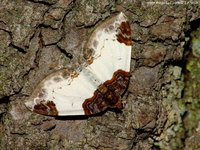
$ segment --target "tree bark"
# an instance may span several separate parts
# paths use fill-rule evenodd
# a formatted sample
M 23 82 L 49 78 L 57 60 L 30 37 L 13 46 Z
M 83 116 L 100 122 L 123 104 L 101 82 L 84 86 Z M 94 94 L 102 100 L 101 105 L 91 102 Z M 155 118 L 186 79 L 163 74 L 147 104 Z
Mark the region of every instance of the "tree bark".
M 154 150 L 164 149 L 169 150 L 176 149 L 195 150 L 200 149 L 199 110 L 199 83 L 200 31 L 200 15 L 199 2 L 188 1 L 172 2 L 148 2 L 128 0 L 37 0 L 1 0 L 0 5 L 0 112 L 1 121 L 0 126 L 0 149 L 7 150 L 18 149 L 47 150 L 45 149 L 60 150 L 83 150 Z M 84 62 L 83 55 L 88 52 L 83 51 L 83 46 L 96 26 L 114 14 L 123 11 L 131 22 L 133 47 L 132 46 L 131 77 L 129 87 L 123 98 L 124 98 L 122 111 L 110 110 L 94 116 L 54 117 L 39 115 L 31 112 L 25 107 L 24 102 L 31 93 L 36 85 L 46 76 L 55 71 L 65 67 L 76 68 Z

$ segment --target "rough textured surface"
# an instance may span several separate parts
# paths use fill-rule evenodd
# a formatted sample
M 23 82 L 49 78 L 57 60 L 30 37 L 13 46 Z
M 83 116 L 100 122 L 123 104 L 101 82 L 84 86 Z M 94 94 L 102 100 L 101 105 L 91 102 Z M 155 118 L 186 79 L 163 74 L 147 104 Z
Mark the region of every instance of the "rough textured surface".
M 200 13 L 199 4 L 192 3 L 182 4 L 149 4 L 141 1 L 125 0 L 49 0 L 0 0 L 0 7 L 0 115 L 1 119 L 0 128 L 0 149 L 48 149 L 53 150 L 57 149 L 62 150 L 70 149 L 99 150 L 109 150 L 113 149 L 126 150 L 138 150 L 163 149 L 170 150 L 175 149 L 196 150 L 200 149 L 199 143 L 199 137 L 200 133 L 199 126 L 199 68 L 199 35 Z M 124 108 L 121 113 L 111 110 L 103 113 L 98 116 L 89 117 L 82 117 L 78 116 L 70 117 L 59 117 L 55 118 L 34 114 L 27 110 L 24 105 L 24 101 L 38 83 L 48 74 L 63 67 L 74 68 L 83 63 L 85 55 L 89 55 L 90 51 L 82 49 L 84 44 L 96 25 L 100 23 L 111 15 L 122 10 L 130 19 L 131 24 L 133 41 L 131 74 L 132 75 L 128 91 L 125 93 Z
M 199 56 L 200 46 L 200 27 L 195 28 L 190 34 L 191 38 L 188 42 L 188 47 L 190 50 L 185 56 L 187 59 L 185 71 L 186 80 L 185 85 L 185 90 L 184 94 L 183 101 L 181 104 L 183 108 L 181 109 L 185 109 L 184 114 L 184 118 L 182 123 L 184 128 L 186 129 L 185 134 L 187 137 L 185 141 L 185 150 L 195 150 L 200 149 L 199 139 L 200 133 L 200 129 L 199 131 L 200 125 L 200 115 L 199 117 L 200 111 L 200 97 L 199 93 L 200 87 L 199 81 L 200 81 L 199 73 L 200 67 L 199 69 L 200 60 L 199 62 L 200 54 Z

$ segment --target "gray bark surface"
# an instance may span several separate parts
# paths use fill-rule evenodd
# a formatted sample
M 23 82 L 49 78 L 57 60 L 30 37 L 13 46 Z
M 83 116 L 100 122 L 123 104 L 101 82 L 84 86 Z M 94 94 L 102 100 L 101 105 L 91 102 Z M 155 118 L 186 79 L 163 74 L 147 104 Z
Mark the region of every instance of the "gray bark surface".
M 0 149 L 5 150 L 92 150 L 176 150 L 181 149 L 190 150 L 196 150 L 200 149 L 200 117 L 200 106 L 198 76 L 199 72 L 200 42 L 200 16 L 199 1 L 193 2 L 192 1 L 179 3 L 152 3 L 130 0 L 15 0 L 0 0 L 0 116 L 1 120 L 0 125 Z M 104 21 L 104 20 L 121 11 L 127 15 L 131 23 L 133 44 L 131 66 L 131 80 L 123 102 L 124 107 L 121 112 L 116 112 L 111 110 L 96 116 L 90 117 L 85 116 L 63 117 L 52 117 L 36 114 L 29 111 L 24 105 L 24 101 L 31 93 L 36 85 L 46 76 L 55 71 L 65 67 L 76 68 L 84 62 L 83 55 L 89 53 L 83 50 L 83 46 L 96 26 Z

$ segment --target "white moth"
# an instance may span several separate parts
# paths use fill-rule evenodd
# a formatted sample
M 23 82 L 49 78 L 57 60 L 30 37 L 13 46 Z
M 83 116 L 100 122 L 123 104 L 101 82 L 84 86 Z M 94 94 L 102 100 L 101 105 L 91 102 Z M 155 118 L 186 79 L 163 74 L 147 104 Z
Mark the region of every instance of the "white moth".
M 94 51 L 93 55 L 88 58 L 86 64 L 79 71 L 68 74 L 68 70 L 64 69 L 51 74 L 42 81 L 39 84 L 24 104 L 32 111 L 40 114 L 49 115 L 84 115 L 95 114 L 105 110 L 110 107 L 113 108 L 121 108 L 121 97 L 125 91 L 128 85 L 130 76 L 131 44 L 132 46 L 131 37 L 131 29 L 126 17 L 123 13 L 121 13 L 109 19 L 97 27 L 91 36 L 87 43 L 86 48 L 92 49 Z

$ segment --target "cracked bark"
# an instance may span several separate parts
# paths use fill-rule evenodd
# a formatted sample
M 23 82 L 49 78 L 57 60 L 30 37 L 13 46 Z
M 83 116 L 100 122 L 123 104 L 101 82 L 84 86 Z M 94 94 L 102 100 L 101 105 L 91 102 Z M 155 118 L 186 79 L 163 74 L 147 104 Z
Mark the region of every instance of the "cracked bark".
M 0 128 L 0 149 L 63 149 L 108 150 L 115 149 L 124 150 L 177 149 L 199 149 L 199 121 L 198 117 L 199 113 L 198 83 L 191 82 L 195 80 L 198 81 L 198 67 L 199 47 L 191 46 L 198 41 L 199 31 L 200 10 L 198 5 L 194 4 L 176 5 L 149 5 L 145 3 L 137 2 L 130 0 L 125 1 L 103 0 L 28 0 L 30 1 L 20 0 L 15 1 L 7 0 L 1 0 L 0 5 L 0 114 L 1 119 Z M 125 95 L 124 108 L 121 112 L 108 111 L 93 117 L 82 116 L 66 117 L 51 117 L 39 115 L 29 112 L 24 105 L 24 101 L 29 95 L 36 85 L 40 81 L 48 74 L 62 68 L 75 68 L 84 62 L 84 54 L 90 52 L 81 50 L 84 44 L 96 25 L 100 23 L 111 15 L 123 10 L 130 19 L 132 30 L 133 45 L 132 52 L 131 72 L 132 76 L 128 90 Z

